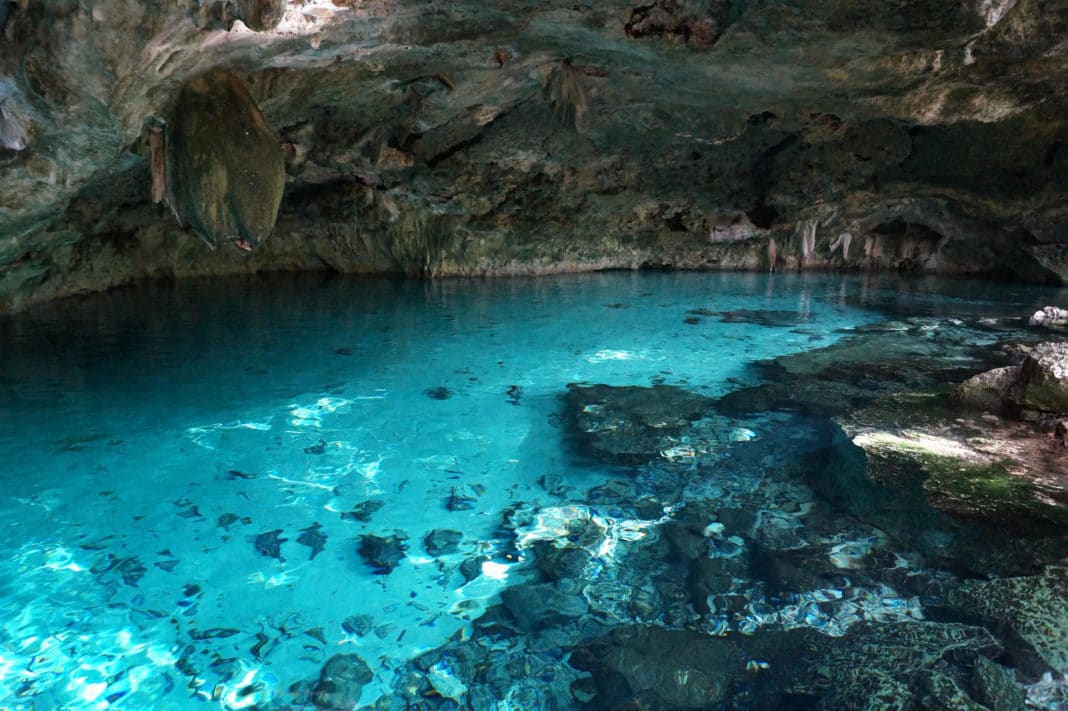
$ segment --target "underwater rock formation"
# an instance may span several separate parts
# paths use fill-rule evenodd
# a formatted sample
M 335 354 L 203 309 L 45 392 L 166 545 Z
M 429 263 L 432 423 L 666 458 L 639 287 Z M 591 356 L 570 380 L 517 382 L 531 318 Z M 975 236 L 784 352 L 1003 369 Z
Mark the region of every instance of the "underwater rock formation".
M 640 464 L 661 456 L 671 456 L 673 448 L 680 444 L 683 433 L 692 429 L 693 423 L 711 409 L 714 400 L 673 386 L 657 385 L 649 387 L 568 384 L 568 391 L 564 396 L 564 417 L 570 429 L 568 438 L 578 453 L 615 464 L 630 465 Z
M 188 81 L 179 91 L 166 131 L 168 200 L 181 222 L 187 223 L 212 249 L 228 241 L 242 249 L 249 250 L 261 243 L 273 230 L 285 183 L 283 155 L 277 139 L 239 78 L 228 72 L 214 71 Z
M 334 655 L 324 664 L 319 678 L 312 691 L 312 701 L 316 708 L 326 711 L 344 711 L 354 708 L 362 693 L 363 686 L 372 680 L 373 676 L 369 667 L 357 654 Z
M 1011 629 L 1030 649 L 1016 651 L 1019 657 L 1018 665 L 1036 667 L 1039 673 L 1047 671 L 1046 666 L 1061 675 L 1068 674 L 1068 609 L 1064 604 L 1068 597 L 1068 570 L 1061 568 L 1050 568 L 1043 575 L 992 580 L 968 580 L 949 596 L 952 601 L 998 627 Z

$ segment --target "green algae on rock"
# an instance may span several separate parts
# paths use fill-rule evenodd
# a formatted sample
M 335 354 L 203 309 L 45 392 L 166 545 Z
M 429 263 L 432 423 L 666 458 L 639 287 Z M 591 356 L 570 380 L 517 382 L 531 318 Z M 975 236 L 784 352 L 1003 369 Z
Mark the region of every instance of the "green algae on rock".
M 180 91 L 167 125 L 167 153 L 169 201 L 180 221 L 187 223 L 212 249 L 228 240 L 246 251 L 262 242 L 274 227 L 285 184 L 284 159 L 278 141 L 240 79 L 226 71 L 213 71 L 188 81 Z

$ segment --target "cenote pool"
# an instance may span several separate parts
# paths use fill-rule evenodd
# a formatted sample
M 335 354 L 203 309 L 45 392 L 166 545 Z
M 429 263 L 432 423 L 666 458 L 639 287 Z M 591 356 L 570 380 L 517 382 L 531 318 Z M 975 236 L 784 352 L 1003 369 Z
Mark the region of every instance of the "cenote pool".
M 834 422 L 840 412 L 902 389 L 940 385 L 1004 363 L 999 344 L 1033 338 L 1022 317 L 1063 295 L 1047 289 L 971 282 L 807 275 L 608 273 L 532 280 L 406 282 L 300 276 L 140 286 L 48 305 L 0 321 L 0 527 L 0 707 L 7 709 L 380 709 L 967 708 L 1058 707 L 1067 696 L 1050 654 L 990 622 L 957 594 L 997 577 L 1034 576 L 1065 562 L 1064 528 L 954 516 L 929 506 L 919 482 L 871 482 L 863 458 Z M 787 368 L 770 360 L 798 354 L 826 358 L 825 370 Z M 1051 576 L 1050 620 L 1067 614 Z

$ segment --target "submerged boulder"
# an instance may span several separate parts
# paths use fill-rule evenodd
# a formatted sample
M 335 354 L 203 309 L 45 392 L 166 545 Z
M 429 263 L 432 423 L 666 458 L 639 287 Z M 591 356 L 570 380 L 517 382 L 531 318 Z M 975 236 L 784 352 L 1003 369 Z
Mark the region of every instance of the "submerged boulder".
M 285 183 L 284 157 L 276 136 L 266 122 L 241 80 L 229 72 L 216 70 L 190 80 L 181 89 L 168 122 L 166 132 L 169 202 L 181 222 L 188 224 L 212 249 L 227 240 L 246 251 L 262 242 L 274 227 Z
M 406 556 L 407 545 L 404 537 L 397 535 L 381 537 L 369 534 L 362 536 L 358 551 L 360 555 L 376 574 L 390 574 Z
M 673 386 L 656 384 L 652 387 L 568 384 L 568 391 L 563 397 L 565 405 L 565 419 L 569 425 L 568 438 L 579 453 L 614 464 L 638 465 L 662 456 L 672 458 L 683 454 L 678 448 L 685 434 L 692 434 L 693 425 L 709 411 L 714 403 L 713 399 Z M 696 453 L 690 445 L 685 452 L 691 456 Z
M 712 636 L 687 630 L 670 630 L 646 626 L 617 627 L 606 637 L 578 645 L 571 657 L 573 667 L 591 673 L 599 707 L 624 707 L 636 701 L 641 708 L 708 708 L 738 700 L 737 691 L 745 689 L 745 708 L 782 708 L 805 697 L 821 708 L 887 709 L 919 707 L 921 700 L 924 708 L 982 708 L 964 692 L 976 660 L 998 656 L 1000 644 L 983 628 L 951 623 L 858 623 L 843 637 L 826 636 L 812 629 L 724 637 Z
M 1068 568 L 1050 568 L 1044 575 L 988 580 L 968 580 L 950 594 L 951 601 L 970 612 L 981 616 L 989 623 L 1000 629 L 1009 629 L 1032 649 L 1017 654 L 1024 662 L 1031 650 L 1038 658 L 1030 660 L 1035 667 L 1031 672 L 1043 672 L 1046 665 L 1060 674 L 1068 674 L 1068 595 Z
M 373 675 L 368 665 L 357 654 L 334 655 L 324 664 L 318 681 L 315 685 L 312 694 L 312 700 L 316 708 L 331 711 L 340 711 L 354 708 L 362 693 L 363 686 L 373 679 Z

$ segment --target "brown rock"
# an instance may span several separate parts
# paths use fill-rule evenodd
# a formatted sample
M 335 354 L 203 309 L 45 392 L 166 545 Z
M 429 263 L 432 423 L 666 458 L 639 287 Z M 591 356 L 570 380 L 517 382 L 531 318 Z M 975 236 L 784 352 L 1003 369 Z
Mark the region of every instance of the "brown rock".
M 180 91 L 167 126 L 167 152 L 169 201 L 178 216 L 213 248 L 228 239 L 246 250 L 263 241 L 273 229 L 285 184 L 284 157 L 277 139 L 241 81 L 228 71 L 213 71 L 188 81 Z

